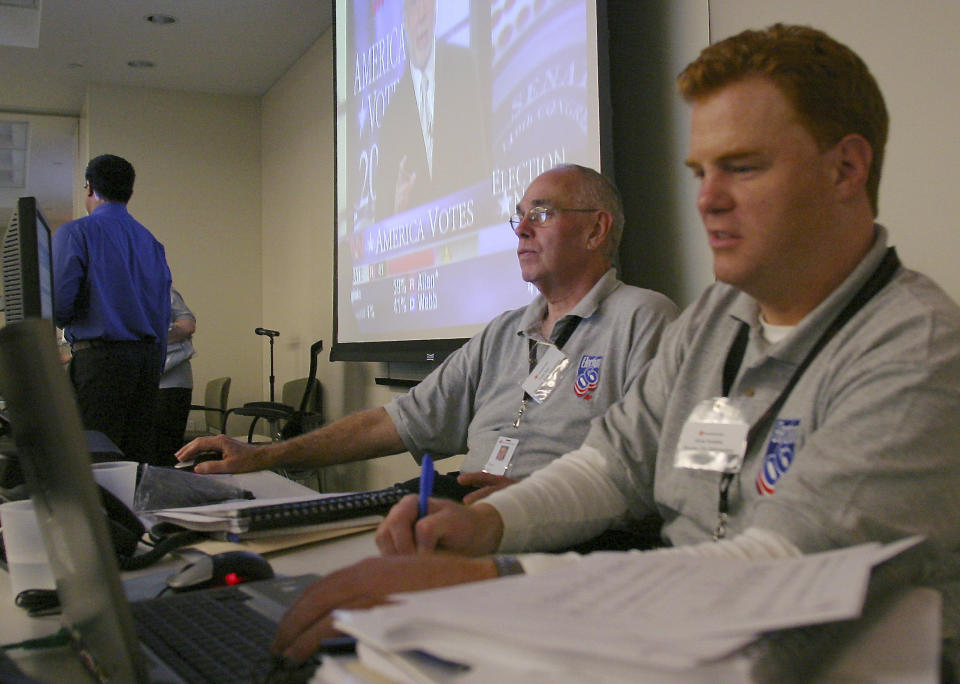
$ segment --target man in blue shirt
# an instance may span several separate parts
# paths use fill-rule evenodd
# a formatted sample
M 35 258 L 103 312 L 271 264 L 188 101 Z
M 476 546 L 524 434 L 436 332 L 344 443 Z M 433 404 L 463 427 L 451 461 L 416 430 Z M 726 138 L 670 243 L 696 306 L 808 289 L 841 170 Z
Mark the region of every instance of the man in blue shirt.
M 171 305 L 170 294 L 171 278 L 163 245 L 141 224 L 129 214 L 126 205 L 132 195 L 135 176 L 132 164 L 116 155 L 100 155 L 89 162 L 85 174 L 85 204 L 89 216 L 69 222 L 58 229 L 53 238 L 55 298 L 55 323 L 63 328 L 73 353 L 70 370 L 85 429 L 99 431 L 111 439 L 129 459 L 150 463 L 155 460 L 154 429 L 159 378 L 163 365 Z

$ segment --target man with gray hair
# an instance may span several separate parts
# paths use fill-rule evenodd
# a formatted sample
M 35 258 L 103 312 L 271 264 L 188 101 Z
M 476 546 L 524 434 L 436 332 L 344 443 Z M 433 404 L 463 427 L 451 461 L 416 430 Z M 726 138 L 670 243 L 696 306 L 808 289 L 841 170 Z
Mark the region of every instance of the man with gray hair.
M 198 464 L 197 473 L 244 472 L 281 466 L 316 467 L 409 451 L 419 463 L 425 453 L 435 459 L 466 453 L 459 483 L 480 489 L 467 495 L 471 502 L 544 466 L 583 441 L 591 420 L 619 400 L 655 352 L 664 326 L 677 316 L 676 306 L 663 295 L 619 282 L 612 264 L 623 228 L 624 216 L 618 192 L 611 182 L 592 169 L 566 164 L 541 174 L 530 184 L 509 224 L 518 238 L 517 253 L 523 279 L 537 287 L 541 294 L 528 306 L 501 314 L 415 387 L 386 406 L 359 412 L 300 437 L 266 446 L 247 445 L 222 435 L 200 438 L 178 451 L 177 459 L 185 460 L 204 450 L 219 450 L 224 459 Z

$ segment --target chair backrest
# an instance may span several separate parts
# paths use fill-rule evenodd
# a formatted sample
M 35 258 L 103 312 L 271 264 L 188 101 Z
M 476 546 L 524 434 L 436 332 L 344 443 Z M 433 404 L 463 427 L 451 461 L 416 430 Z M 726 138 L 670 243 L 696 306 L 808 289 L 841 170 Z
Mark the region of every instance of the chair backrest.
M 301 406 L 306 389 L 310 378 L 305 377 L 285 382 L 282 388 L 282 403 L 297 409 Z M 307 400 L 305 410 L 309 412 L 320 412 L 321 403 L 320 392 L 320 382 L 315 382 L 311 393 Z
M 218 377 L 207 382 L 204 397 L 204 406 L 220 410 L 204 410 L 204 417 L 208 431 L 220 432 L 222 426 L 224 413 L 227 409 L 228 398 L 231 381 L 231 377 Z

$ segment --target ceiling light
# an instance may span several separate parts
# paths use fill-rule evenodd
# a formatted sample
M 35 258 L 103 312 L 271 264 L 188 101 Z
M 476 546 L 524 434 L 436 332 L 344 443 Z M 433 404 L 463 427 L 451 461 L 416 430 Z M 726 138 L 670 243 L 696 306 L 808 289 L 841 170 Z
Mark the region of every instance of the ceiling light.
M 176 18 L 172 16 L 163 14 L 149 14 L 144 19 L 148 22 L 157 25 L 169 25 L 177 22 Z
M 127 65 L 132 68 L 152 68 L 156 66 L 154 62 L 148 60 L 140 59 L 127 61 Z

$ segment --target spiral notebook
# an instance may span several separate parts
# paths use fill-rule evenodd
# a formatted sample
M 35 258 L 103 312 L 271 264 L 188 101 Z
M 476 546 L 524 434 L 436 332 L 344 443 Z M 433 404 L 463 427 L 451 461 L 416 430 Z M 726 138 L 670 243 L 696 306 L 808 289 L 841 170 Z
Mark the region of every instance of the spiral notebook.
M 419 479 L 415 478 L 386 488 L 345 494 L 318 495 L 266 502 L 262 500 L 232 502 L 185 508 L 171 508 L 150 512 L 157 520 L 175 524 L 188 529 L 207 532 L 230 540 L 251 539 L 284 533 L 321 531 L 376 526 L 391 507 L 406 495 L 419 493 Z M 459 501 L 474 488 L 458 484 L 456 472 L 435 476 L 432 491 L 433 496 Z
M 362 492 L 285 500 L 268 503 L 261 501 L 243 501 L 195 507 L 166 509 L 150 513 L 160 521 L 172 523 L 188 529 L 216 533 L 246 539 L 283 532 L 299 532 L 376 525 L 394 504 L 411 492 L 398 484 L 389 488 Z

